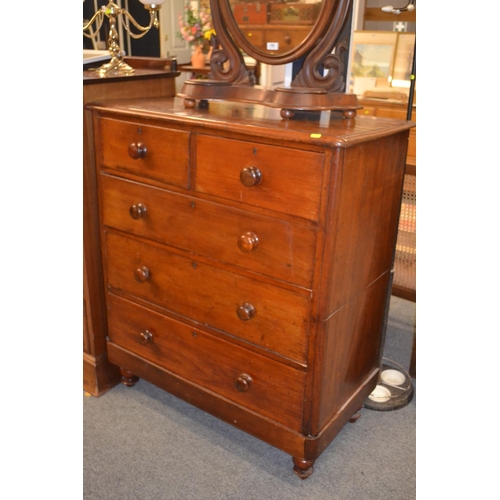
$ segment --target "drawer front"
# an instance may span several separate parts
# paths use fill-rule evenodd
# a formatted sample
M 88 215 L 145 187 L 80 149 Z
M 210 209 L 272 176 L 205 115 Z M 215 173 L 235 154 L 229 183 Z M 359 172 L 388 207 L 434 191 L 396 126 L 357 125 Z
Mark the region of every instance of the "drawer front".
M 105 238 L 107 259 L 108 287 L 139 298 L 196 321 L 297 361 L 305 363 L 310 297 L 241 276 L 171 252 L 158 244 L 150 244 L 107 231 Z
M 298 46 L 303 42 L 310 31 L 310 27 L 303 30 L 287 30 L 284 26 L 283 28 L 275 29 L 266 31 L 265 36 L 266 40 L 266 44 L 271 43 L 278 44 L 278 48 L 276 49 L 276 53 L 286 52 Z
M 296 430 L 300 430 L 302 416 L 305 373 L 198 330 L 110 294 L 108 298 L 109 320 L 109 337 L 112 342 L 182 377 L 217 393 L 233 401 Z
M 279 279 L 310 288 L 312 284 L 313 263 L 315 249 L 316 231 L 304 225 L 298 227 L 291 223 L 242 211 L 160 189 L 101 174 L 102 214 L 103 222 L 107 226 L 184 249 Z
M 230 139 L 199 135 L 196 139 L 196 176 L 195 187 L 196 191 L 214 195 L 220 197 L 313 220 L 318 218 L 324 159 L 323 154 Z
M 168 184 L 185 188 L 189 188 L 189 132 L 174 130 L 137 123 L 120 121 L 102 117 L 99 121 L 99 128 L 96 136 L 100 142 L 101 165 L 106 168 L 129 173 Z

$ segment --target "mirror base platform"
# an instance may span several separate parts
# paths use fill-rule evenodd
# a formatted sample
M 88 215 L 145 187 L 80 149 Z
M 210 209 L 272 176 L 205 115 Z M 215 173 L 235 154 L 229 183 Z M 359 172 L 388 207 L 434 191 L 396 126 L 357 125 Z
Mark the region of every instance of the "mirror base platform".
M 224 81 L 208 80 L 191 80 L 186 81 L 181 91 L 177 96 L 184 99 L 184 107 L 189 108 L 195 108 L 197 100 L 201 109 L 208 107 L 208 101 L 213 100 L 220 101 L 220 100 L 244 103 L 259 104 L 270 107 L 281 109 L 281 116 L 285 119 L 292 119 L 297 111 L 341 111 L 345 118 L 351 119 L 355 117 L 357 110 L 362 108 L 355 94 L 349 94 L 329 92 L 324 89 L 300 87 L 280 88 L 271 89 L 259 86 L 235 85 Z

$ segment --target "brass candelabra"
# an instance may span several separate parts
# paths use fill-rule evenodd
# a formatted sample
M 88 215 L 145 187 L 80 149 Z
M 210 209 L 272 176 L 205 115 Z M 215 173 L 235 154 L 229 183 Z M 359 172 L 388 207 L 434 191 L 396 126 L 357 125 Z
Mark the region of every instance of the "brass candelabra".
M 150 13 L 150 18 L 149 25 L 144 27 L 139 24 L 128 11 L 120 7 L 111 0 L 106 6 L 102 6 L 94 15 L 83 27 L 83 34 L 88 38 L 95 38 L 99 32 L 106 16 L 109 20 L 108 48 L 111 58 L 110 62 L 103 65 L 99 68 L 95 69 L 100 76 L 104 77 L 110 75 L 129 75 L 134 73 L 134 69 L 123 60 L 124 54 L 118 43 L 118 38 L 117 24 L 120 20 L 123 26 L 133 39 L 137 39 L 141 38 L 149 32 L 152 27 L 159 28 L 158 12 L 162 5 L 167 0 L 156 0 L 154 3 L 149 0 L 139 0 Z M 130 23 L 138 30 L 138 34 L 133 32 Z

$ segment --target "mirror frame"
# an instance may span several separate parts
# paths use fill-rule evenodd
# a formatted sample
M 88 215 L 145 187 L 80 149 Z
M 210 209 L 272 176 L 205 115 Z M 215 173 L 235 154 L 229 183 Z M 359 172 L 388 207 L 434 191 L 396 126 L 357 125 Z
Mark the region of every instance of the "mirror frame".
M 343 94 L 346 85 L 343 77 L 344 61 L 344 54 L 348 49 L 348 40 L 338 40 L 352 7 L 352 0 L 324 0 L 319 16 L 306 38 L 295 48 L 281 54 L 267 54 L 251 45 L 236 22 L 228 0 L 210 0 L 212 20 L 216 35 L 212 36 L 211 43 L 213 49 L 210 61 L 210 72 L 208 80 L 187 80 L 177 97 L 183 97 L 185 108 L 194 108 L 198 99 L 201 107 L 208 107 L 209 100 L 224 100 L 260 104 L 281 109 L 281 117 L 292 118 L 296 111 L 317 111 L 328 110 L 341 111 L 345 118 L 355 118 L 357 109 L 361 108 L 355 94 Z M 252 75 L 244 61 L 242 49 L 260 63 L 274 65 L 290 63 L 303 58 L 302 66 L 291 83 L 290 88 L 265 89 L 254 85 Z

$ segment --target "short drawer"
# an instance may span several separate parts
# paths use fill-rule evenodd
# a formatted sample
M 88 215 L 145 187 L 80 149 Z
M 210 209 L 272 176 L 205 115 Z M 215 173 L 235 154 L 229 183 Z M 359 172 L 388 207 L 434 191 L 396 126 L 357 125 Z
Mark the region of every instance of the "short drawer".
M 240 202 L 249 205 L 256 206 L 313 220 L 318 219 L 324 160 L 324 154 L 217 137 L 198 135 L 196 139 L 196 174 L 195 187 L 197 191 Z
M 182 377 L 295 430 L 300 431 L 303 407 L 305 373 L 223 340 L 125 300 L 108 294 L 109 326 L 109 335 L 110 341 Z
M 305 364 L 308 327 L 308 319 L 310 315 L 310 295 L 267 284 L 196 260 L 195 256 L 189 257 L 172 252 L 160 245 L 126 237 L 110 231 L 105 232 L 105 251 L 107 259 L 107 282 L 109 290 L 127 294 L 157 305 L 169 311 L 242 339 L 260 347 Z
M 175 130 L 138 123 L 122 121 L 106 118 L 100 118 L 96 136 L 100 144 L 99 148 L 101 166 L 114 170 L 129 173 L 168 184 L 185 188 L 189 188 L 189 132 Z
M 103 223 L 107 226 L 183 249 L 305 287 L 311 289 L 315 249 L 316 231 L 308 224 L 295 225 L 290 222 L 250 213 L 165 190 L 105 175 L 100 175 L 102 216 Z

